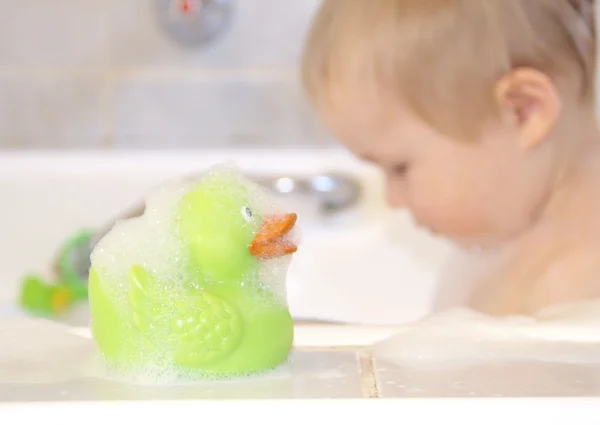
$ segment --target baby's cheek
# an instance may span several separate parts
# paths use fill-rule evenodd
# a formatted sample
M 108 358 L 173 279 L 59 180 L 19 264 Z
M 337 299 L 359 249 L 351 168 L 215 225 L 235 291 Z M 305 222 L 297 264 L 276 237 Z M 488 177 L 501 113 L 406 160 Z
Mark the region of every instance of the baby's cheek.
M 475 199 L 457 191 L 447 191 L 434 195 L 434 192 L 424 192 L 413 200 L 412 211 L 416 221 L 421 225 L 426 227 L 437 233 L 453 238 L 465 238 L 490 233 L 488 219 L 481 204 Z

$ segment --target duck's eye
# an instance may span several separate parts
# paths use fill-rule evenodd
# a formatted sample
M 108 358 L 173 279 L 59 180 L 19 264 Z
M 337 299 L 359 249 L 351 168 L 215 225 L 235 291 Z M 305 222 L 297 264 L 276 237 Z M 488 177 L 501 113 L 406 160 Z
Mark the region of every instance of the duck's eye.
M 246 221 L 250 221 L 253 215 L 252 211 L 249 207 L 245 206 L 246 207 L 242 207 L 241 212 L 242 215 Z

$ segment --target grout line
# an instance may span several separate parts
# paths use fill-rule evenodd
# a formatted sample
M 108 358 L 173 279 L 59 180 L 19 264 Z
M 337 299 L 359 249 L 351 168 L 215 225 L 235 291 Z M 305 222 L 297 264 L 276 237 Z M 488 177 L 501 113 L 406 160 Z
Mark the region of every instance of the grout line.
M 360 382 L 362 398 L 375 399 L 380 398 L 380 393 L 378 388 L 376 375 L 375 372 L 374 361 L 370 352 L 365 349 L 365 346 L 345 346 L 317 347 L 304 346 L 300 347 L 294 347 L 293 350 L 298 352 L 317 351 L 345 351 L 356 352 L 357 358 L 357 366 L 360 376 Z
M 366 351 L 360 351 L 358 354 L 358 358 L 360 370 L 362 397 L 371 399 L 376 398 L 381 398 L 377 384 L 373 359 L 370 353 Z
M 129 78 L 164 78 L 169 79 L 185 77 L 191 77 L 203 79 L 229 79 L 233 78 L 271 81 L 272 80 L 296 80 L 298 71 L 293 68 L 286 69 L 268 68 L 263 69 L 245 68 L 157 68 L 87 68 L 65 67 L 24 67 L 0 67 L 0 76 L 7 76 L 19 78 L 45 77 L 50 76 L 100 78 L 107 77 L 116 79 Z
M 291 79 L 296 80 L 298 71 L 294 69 L 246 69 L 242 68 L 238 69 L 198 68 L 187 69 L 175 68 L 151 69 L 146 68 L 138 69 L 134 68 L 132 69 L 114 69 L 110 71 L 115 77 L 129 78 L 130 77 L 147 77 L 154 78 L 161 77 L 168 78 L 191 77 L 217 79 L 228 79 L 232 78 L 268 80 Z

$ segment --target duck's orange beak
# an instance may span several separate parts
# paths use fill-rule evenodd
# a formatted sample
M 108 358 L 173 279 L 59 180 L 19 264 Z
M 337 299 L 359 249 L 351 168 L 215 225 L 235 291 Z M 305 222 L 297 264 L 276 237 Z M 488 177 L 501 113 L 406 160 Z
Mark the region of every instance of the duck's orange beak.
M 285 237 L 295 225 L 297 219 L 297 215 L 293 213 L 265 217 L 256 235 L 248 247 L 250 254 L 258 259 L 263 260 L 269 259 L 293 253 L 297 251 L 297 246 L 292 242 L 287 240 Z

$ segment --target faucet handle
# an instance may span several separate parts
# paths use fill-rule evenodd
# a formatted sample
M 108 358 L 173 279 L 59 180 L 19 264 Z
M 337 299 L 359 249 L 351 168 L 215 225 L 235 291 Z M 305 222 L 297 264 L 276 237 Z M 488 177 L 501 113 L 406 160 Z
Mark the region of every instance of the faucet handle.
M 157 13 L 157 20 L 162 29 L 167 32 L 174 41 L 183 47 L 200 47 L 212 41 L 225 32 L 231 24 L 233 12 L 233 0 L 154 0 Z

